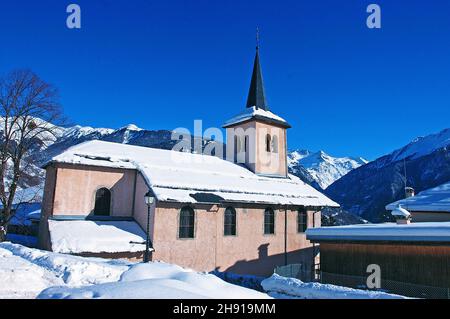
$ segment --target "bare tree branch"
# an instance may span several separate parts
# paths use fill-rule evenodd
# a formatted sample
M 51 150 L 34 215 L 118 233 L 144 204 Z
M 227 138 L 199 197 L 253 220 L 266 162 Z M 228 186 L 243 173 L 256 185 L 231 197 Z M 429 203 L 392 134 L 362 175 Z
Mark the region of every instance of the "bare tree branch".
M 33 145 L 38 142 L 45 145 L 57 136 L 58 124 L 62 125 L 63 121 L 61 106 L 59 102 L 58 90 L 52 85 L 44 81 L 30 70 L 15 70 L 0 79 L 0 134 L 2 138 L 0 146 L 0 242 L 5 238 L 8 224 L 11 220 L 17 207 L 22 201 L 15 197 L 27 166 L 25 159 Z

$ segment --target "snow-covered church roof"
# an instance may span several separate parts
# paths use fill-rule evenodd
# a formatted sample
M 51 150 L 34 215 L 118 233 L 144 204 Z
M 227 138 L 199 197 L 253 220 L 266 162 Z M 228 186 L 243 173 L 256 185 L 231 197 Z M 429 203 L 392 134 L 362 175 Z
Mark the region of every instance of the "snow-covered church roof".
M 392 203 L 386 206 L 386 210 L 393 210 L 400 205 L 409 211 L 437 212 L 450 212 L 450 182 L 449 182 L 434 188 L 421 192 L 415 196 Z
M 259 176 L 241 166 L 214 156 L 187 153 L 99 141 L 90 141 L 72 147 L 52 159 L 49 163 L 79 164 L 103 167 L 135 169 L 141 173 L 159 201 L 171 201 L 185 203 L 209 203 L 232 202 L 306 206 L 324 207 L 322 206 L 339 207 L 339 205 L 315 189 L 294 176 L 287 178 L 275 178 Z

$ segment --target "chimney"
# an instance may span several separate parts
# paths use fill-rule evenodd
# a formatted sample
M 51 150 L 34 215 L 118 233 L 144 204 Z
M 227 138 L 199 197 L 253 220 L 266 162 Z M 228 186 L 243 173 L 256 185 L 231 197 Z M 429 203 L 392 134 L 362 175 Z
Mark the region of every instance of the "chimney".
M 400 206 L 402 205 L 398 205 L 398 207 L 394 209 L 391 213 L 392 215 L 395 219 L 397 224 L 400 225 L 406 225 L 411 223 L 411 216 L 410 212 L 405 209 Z
M 414 188 L 410 187 L 406 187 L 405 190 L 405 196 L 406 198 L 410 198 L 415 196 L 415 192 Z

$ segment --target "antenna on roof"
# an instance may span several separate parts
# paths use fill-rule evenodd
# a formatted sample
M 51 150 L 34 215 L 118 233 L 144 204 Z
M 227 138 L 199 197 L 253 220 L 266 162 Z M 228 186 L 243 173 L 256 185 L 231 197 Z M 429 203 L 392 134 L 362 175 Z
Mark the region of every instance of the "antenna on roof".
M 404 167 L 404 181 L 405 189 L 404 187 L 405 193 L 405 198 L 415 197 L 415 192 L 414 188 L 410 187 L 407 186 L 407 173 L 406 164 L 406 160 L 404 157 L 403 161 Z
M 403 160 L 404 164 L 403 162 L 404 166 L 404 182 L 405 194 L 405 198 L 407 195 L 407 178 L 406 163 L 406 159 L 404 158 Z
M 259 28 L 257 25 L 256 30 L 256 49 L 259 50 L 259 42 L 260 38 L 259 33 Z

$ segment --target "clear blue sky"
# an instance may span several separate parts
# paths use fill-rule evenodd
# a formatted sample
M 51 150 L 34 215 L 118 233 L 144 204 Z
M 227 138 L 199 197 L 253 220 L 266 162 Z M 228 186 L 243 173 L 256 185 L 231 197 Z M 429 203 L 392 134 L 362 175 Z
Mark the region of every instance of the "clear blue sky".
M 405 144 L 417 136 L 429 134 L 450 126 L 450 2 L 439 0 L 380 1 L 350 0 L 207 1 L 203 0 L 170 1 L 136 0 L 47 0 L 31 1 L 18 0 L 0 2 L 0 74 L 15 68 L 28 67 L 60 89 L 65 112 L 74 124 L 116 128 L 132 123 L 147 129 L 193 128 L 193 119 L 202 119 L 205 126 L 218 126 L 244 108 L 250 80 L 255 48 L 255 26 L 261 28 L 261 58 L 269 104 L 274 112 L 286 118 L 292 125 L 288 138 L 289 148 L 322 149 L 336 156 L 353 155 L 373 159 Z M 82 11 L 82 30 L 70 30 L 65 27 L 66 6 L 71 3 L 80 4 Z M 366 26 L 366 6 L 371 3 L 379 3 L 382 9 L 382 30 L 369 30 Z

